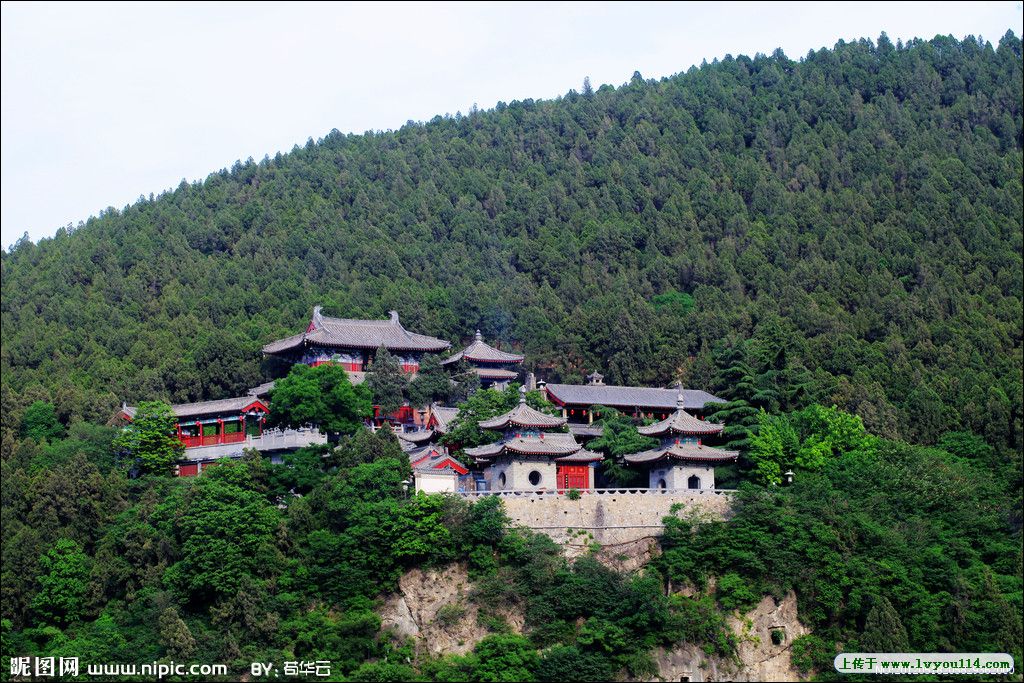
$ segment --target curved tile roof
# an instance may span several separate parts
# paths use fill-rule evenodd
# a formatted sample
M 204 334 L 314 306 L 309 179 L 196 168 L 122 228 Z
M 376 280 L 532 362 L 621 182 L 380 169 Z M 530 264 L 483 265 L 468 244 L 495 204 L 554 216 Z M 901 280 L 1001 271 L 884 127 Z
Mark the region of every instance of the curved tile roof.
M 713 435 L 721 433 L 725 426 L 698 419 L 684 410 L 685 399 L 681 392 L 677 400 L 677 410 L 665 419 L 655 423 L 637 428 L 639 433 L 646 436 L 660 436 L 673 434 Z
M 515 379 L 518 375 L 518 373 L 514 371 L 497 368 L 481 367 L 473 367 L 473 369 L 482 379 L 501 380 L 508 380 Z
M 520 363 L 524 360 L 524 355 L 508 353 L 495 348 L 483 342 L 481 333 L 477 329 L 473 343 L 443 361 L 442 364 L 450 364 L 464 358 L 468 361 L 472 361 L 507 364 Z
M 518 437 L 495 443 L 463 450 L 467 455 L 479 459 L 489 459 L 507 452 L 522 455 L 539 455 L 554 456 L 559 459 L 581 452 L 582 447 L 570 434 L 562 433 L 544 433 L 540 436 Z M 587 451 L 582 451 L 593 456 L 600 460 L 603 456 Z
M 736 461 L 739 452 L 724 450 L 696 444 L 675 444 L 667 448 L 659 448 L 634 454 L 625 455 L 624 459 L 627 463 L 636 464 L 647 464 L 656 462 L 663 459 L 668 459 L 691 462 L 715 463 Z
M 434 436 L 434 430 L 423 430 L 425 431 L 405 432 L 396 434 L 397 438 L 403 441 L 415 444 L 421 444 L 430 441 Z
M 450 343 L 440 339 L 407 331 L 400 323 L 397 312 L 392 311 L 388 320 L 365 320 L 334 318 L 321 315 L 321 309 L 318 305 L 314 310 L 313 317 L 306 332 L 269 343 L 262 348 L 265 354 L 275 354 L 309 345 L 349 348 L 375 349 L 382 346 L 393 351 L 413 351 L 438 352 L 450 348 Z
M 457 407 L 452 407 L 440 406 L 433 403 L 430 407 L 431 414 L 435 422 L 434 429 L 438 434 L 442 434 L 446 433 L 452 421 L 458 416 L 459 410 Z
M 556 458 L 555 461 L 559 463 L 581 463 L 598 462 L 604 459 L 603 458 L 602 454 L 584 449 L 581 449 L 575 453 L 565 456 Z
M 564 418 L 547 415 L 527 405 L 525 387 L 520 387 L 520 399 L 516 407 L 502 415 L 477 422 L 482 429 L 502 430 L 511 426 L 545 428 L 561 427 L 568 421 Z

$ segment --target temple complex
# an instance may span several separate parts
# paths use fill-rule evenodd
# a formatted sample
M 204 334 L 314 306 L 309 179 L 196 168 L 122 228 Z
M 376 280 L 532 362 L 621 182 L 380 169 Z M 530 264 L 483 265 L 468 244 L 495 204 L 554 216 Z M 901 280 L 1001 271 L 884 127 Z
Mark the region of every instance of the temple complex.
M 440 339 L 407 331 L 401 324 L 397 311 L 391 311 L 389 320 L 366 320 L 333 318 L 322 315 L 320 305 L 313 308 L 312 319 L 303 333 L 272 342 L 263 347 L 263 354 L 278 357 L 290 363 L 302 363 L 313 366 L 328 362 L 339 364 L 348 371 L 354 383 L 361 381 L 372 364 L 376 350 L 383 347 L 397 356 L 405 373 L 417 373 L 422 354 L 442 352 L 450 348 L 450 343 Z
M 583 447 L 586 440 L 602 435 L 600 407 L 611 408 L 638 419 L 656 419 L 660 422 L 639 428 L 639 433 L 661 439 L 659 448 L 623 457 L 628 465 L 648 469 L 651 489 L 714 489 L 714 465 L 735 461 L 738 454 L 704 445 L 702 439 L 719 435 L 724 427 L 706 422 L 700 417 L 709 405 L 725 402 L 705 391 L 605 385 L 599 372 L 593 372 L 584 385 L 546 384 L 529 373 L 526 380 L 562 413 L 550 416 L 527 405 L 525 386 L 520 388 L 519 404 L 505 414 L 477 422 L 480 428 L 501 434 L 495 443 L 463 449 L 472 464 L 468 468 L 449 455 L 460 449 L 460 444 L 438 445 L 437 439 L 448 432 L 460 409 L 434 404 L 422 407 L 406 404 L 393 414 L 384 416 L 376 405 L 368 425 L 374 429 L 389 426 L 396 433 L 413 466 L 417 490 L 432 492 L 482 491 L 542 491 L 593 490 L 597 464 L 604 456 Z M 264 430 L 270 407 L 269 396 L 274 386 L 273 380 L 250 389 L 247 396 L 171 406 L 178 421 L 174 430 L 185 448 L 185 458 L 179 465 L 179 475 L 192 477 L 221 457 L 240 457 L 246 448 L 272 454 L 325 442 L 327 437 L 312 425 L 298 430 Z M 304 332 L 264 345 L 264 355 L 313 366 L 328 363 L 342 365 L 353 383 L 360 383 L 371 369 L 377 349 L 385 348 L 397 356 L 405 373 L 417 373 L 423 354 L 448 351 L 450 342 L 406 330 L 393 310 L 388 320 L 363 320 L 326 317 L 317 305 Z M 478 329 L 472 342 L 441 362 L 449 367 L 464 360 L 480 378 L 481 387 L 502 390 L 517 378 L 525 357 L 487 345 Z M 133 420 L 136 410 L 126 404 L 119 415 L 123 421 Z
M 594 467 L 602 458 L 601 454 L 585 450 L 569 433 L 543 431 L 547 429 L 561 429 L 566 423 L 565 418 L 547 415 L 527 405 L 525 387 L 521 387 L 519 404 L 508 413 L 477 423 L 481 428 L 501 432 L 501 438 L 495 443 L 464 449 L 464 453 L 483 468 L 483 479 L 488 490 L 586 490 L 594 487 Z
M 465 360 L 480 378 L 482 388 L 491 388 L 502 390 L 507 387 L 509 382 L 517 378 L 518 374 L 517 366 L 523 362 L 524 356 L 502 351 L 485 343 L 479 330 L 474 335 L 474 341 L 466 347 L 443 361 L 442 365 L 451 366 L 461 360 Z
M 647 468 L 649 472 L 649 488 L 676 490 L 683 489 L 715 489 L 714 465 L 735 462 L 738 456 L 737 451 L 728 451 L 704 445 L 703 439 L 721 434 L 724 425 L 710 423 L 695 417 L 686 411 L 684 394 L 680 391 L 677 398 L 676 410 L 666 418 L 658 422 L 637 428 L 641 435 L 658 438 L 661 442 L 657 448 L 623 456 L 626 464 Z

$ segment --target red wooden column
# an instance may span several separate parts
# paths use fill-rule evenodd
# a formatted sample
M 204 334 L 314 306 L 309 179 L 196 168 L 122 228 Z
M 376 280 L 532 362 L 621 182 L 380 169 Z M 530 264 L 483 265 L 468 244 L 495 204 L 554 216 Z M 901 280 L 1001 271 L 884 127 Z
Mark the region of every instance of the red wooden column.
M 243 414 L 240 418 L 240 426 L 242 437 L 242 441 L 245 441 L 247 439 L 246 424 L 246 416 Z
M 224 443 L 225 435 L 224 427 L 224 423 L 223 419 L 218 418 L 217 423 L 217 430 L 218 428 L 217 437 L 217 443 L 222 444 Z

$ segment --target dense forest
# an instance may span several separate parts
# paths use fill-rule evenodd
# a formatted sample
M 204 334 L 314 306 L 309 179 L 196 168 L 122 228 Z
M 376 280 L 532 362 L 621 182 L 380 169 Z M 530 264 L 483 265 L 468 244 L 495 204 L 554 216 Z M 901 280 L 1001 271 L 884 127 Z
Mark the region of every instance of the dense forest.
M 24 239 L 2 255 L 2 455 L 1 677 L 11 655 L 78 656 L 89 662 L 228 662 L 234 680 L 252 661 L 331 660 L 334 680 L 596 680 L 653 674 L 655 648 L 698 642 L 709 657 L 734 658 L 739 644 L 724 615 L 794 590 L 809 634 L 791 644 L 796 667 L 827 679 L 836 650 L 1011 652 L 1022 665 L 1022 340 L 1024 321 L 1024 142 L 1021 40 L 1009 32 L 996 47 L 971 38 L 843 43 L 795 61 L 783 55 L 725 58 L 670 78 L 574 91 L 555 101 L 521 101 L 378 134 L 328 136 L 284 155 L 244 163 L 32 243 Z M 119 403 L 230 397 L 282 371 L 259 357 L 260 345 L 303 329 L 316 303 L 335 316 L 382 317 L 397 309 L 406 328 L 459 342 L 474 331 L 527 354 L 526 366 L 548 380 L 574 381 L 597 367 L 610 382 L 704 388 L 728 400 L 715 415 L 742 457 L 722 478 L 739 488 L 730 522 L 668 517 L 660 555 L 642 573 L 618 574 L 588 555 L 570 563 L 548 537 L 509 527 L 500 504 L 406 493 L 409 461 L 392 435 L 358 428 L 360 410 L 333 412 L 340 443 L 298 450 L 276 466 L 254 455 L 189 480 L 163 476 L 174 453 L 131 475 L 122 444 L 132 439 L 106 424 Z M 465 565 L 474 586 L 467 597 L 491 633 L 466 654 L 428 657 L 380 628 L 379 601 L 408 569 Z M 629 419 L 608 414 L 601 450 L 615 456 L 644 444 Z M 515 391 L 474 393 L 465 406 L 481 416 L 515 403 Z M 466 444 L 488 438 L 468 422 L 457 426 Z M 787 466 L 798 471 L 792 486 L 775 486 Z M 510 610 L 524 615 L 522 634 L 507 621 Z M 332 371 L 297 371 L 295 384 Z

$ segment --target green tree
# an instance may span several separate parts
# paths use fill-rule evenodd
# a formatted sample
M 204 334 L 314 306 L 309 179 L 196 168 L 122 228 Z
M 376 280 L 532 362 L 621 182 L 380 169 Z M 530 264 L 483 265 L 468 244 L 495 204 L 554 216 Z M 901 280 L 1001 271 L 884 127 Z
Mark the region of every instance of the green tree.
M 603 429 L 602 435 L 592 440 L 588 445 L 588 449 L 603 452 L 606 456 L 602 463 L 605 475 L 615 484 L 621 486 L 637 486 L 644 485 L 646 481 L 646 473 L 635 468 L 626 467 L 620 463 L 621 456 L 655 448 L 660 443 L 655 439 L 641 435 L 630 418 L 615 410 L 602 406 L 593 406 L 594 413 L 602 416 L 598 423 Z
M 898 613 L 888 599 L 884 596 L 875 598 L 873 605 L 866 618 L 864 629 L 858 642 L 858 646 L 862 652 L 907 652 L 910 648 L 907 632 Z
M 456 362 L 451 371 L 451 382 L 449 386 L 448 402 L 455 404 L 463 403 L 481 388 L 481 380 L 474 368 L 463 358 Z
M 286 377 L 278 380 L 270 393 L 271 412 L 267 423 L 273 427 L 288 427 L 297 428 L 312 424 L 317 426 L 333 438 L 340 434 L 351 434 L 360 429 L 364 420 L 372 416 L 372 409 L 369 390 L 363 385 L 353 387 L 344 369 L 338 365 L 325 364 L 314 367 L 296 363 Z
M 22 419 L 21 432 L 23 436 L 37 441 L 48 440 L 48 441 L 63 438 L 65 430 L 58 420 L 53 404 L 42 401 L 36 401 L 28 406 Z
M 408 379 L 402 368 L 398 359 L 382 346 L 376 351 L 373 364 L 367 374 L 366 385 L 372 393 L 373 403 L 380 407 L 381 415 L 390 415 L 403 406 L 405 394 L 408 387 Z
M 169 405 L 161 402 L 142 402 L 137 406 L 135 414 L 131 421 L 113 441 L 115 449 L 132 457 L 143 472 L 159 474 L 170 474 L 176 462 L 182 458 L 184 446 L 175 434 L 178 421 Z
M 494 442 L 500 437 L 499 433 L 479 428 L 478 422 L 504 413 L 515 407 L 519 400 L 519 385 L 511 384 L 505 390 L 489 389 L 477 391 L 459 406 L 459 414 L 450 426 L 448 432 L 440 438 L 440 442 L 447 445 L 456 445 L 460 448 L 471 447 Z M 552 412 L 552 405 L 544 400 L 538 392 L 527 392 L 527 404 L 543 412 Z
M 57 625 L 65 625 L 79 620 L 86 614 L 89 589 L 90 562 L 88 557 L 77 543 L 69 539 L 60 539 L 39 560 L 40 573 L 39 578 L 40 589 L 32 601 L 32 608 L 44 621 Z
M 189 601 L 199 605 L 205 600 L 230 596 L 251 576 L 267 575 L 282 561 L 274 539 L 279 521 L 278 511 L 260 495 L 230 482 L 234 470 L 244 470 L 244 464 L 223 464 L 198 480 L 186 491 L 163 504 L 160 512 L 164 534 L 177 539 L 180 545 L 180 559 L 166 570 L 164 581 L 176 589 Z
M 453 391 L 449 374 L 441 364 L 438 354 L 426 354 L 420 364 L 416 377 L 408 386 L 409 403 L 416 408 L 427 406 L 434 402 L 446 402 Z
M 197 644 L 188 626 L 181 618 L 173 607 L 169 607 L 160 614 L 159 621 L 159 631 L 161 643 L 165 646 L 168 657 L 179 660 L 188 660 L 196 650 Z

